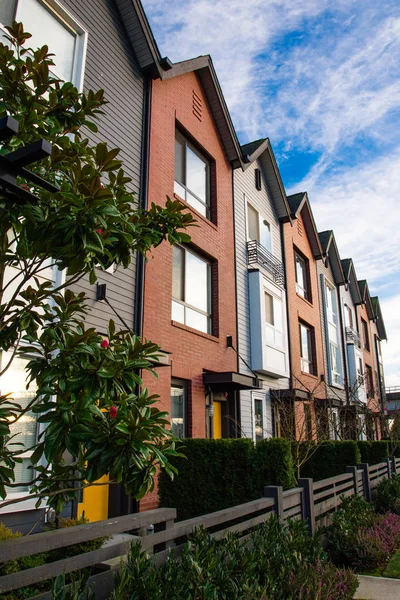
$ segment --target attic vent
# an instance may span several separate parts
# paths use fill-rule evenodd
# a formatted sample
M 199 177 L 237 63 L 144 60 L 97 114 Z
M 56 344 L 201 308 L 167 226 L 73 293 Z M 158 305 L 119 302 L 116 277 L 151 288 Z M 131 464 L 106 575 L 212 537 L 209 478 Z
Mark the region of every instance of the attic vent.
M 192 90 L 192 111 L 196 118 L 201 122 L 202 120 L 202 101 L 200 97 L 198 96 L 194 90 Z
M 260 169 L 256 168 L 255 171 L 255 186 L 257 190 L 261 190 L 262 188 L 261 173 Z
M 297 226 L 298 234 L 301 236 L 303 236 L 303 229 L 302 224 L 300 219 L 297 219 Z

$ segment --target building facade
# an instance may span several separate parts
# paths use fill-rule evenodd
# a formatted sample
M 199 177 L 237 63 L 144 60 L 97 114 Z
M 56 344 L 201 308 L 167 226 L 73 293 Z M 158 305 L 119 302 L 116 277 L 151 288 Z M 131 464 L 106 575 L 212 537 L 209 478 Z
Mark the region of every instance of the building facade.
M 288 347 L 285 273 L 283 261 L 282 223 L 290 220 L 290 210 L 271 146 L 268 138 L 242 146 L 242 151 L 245 162 L 243 169 L 237 169 L 234 173 L 235 230 L 237 302 L 239 371 L 248 375 L 257 374 L 262 386 L 260 390 L 240 392 L 241 435 L 256 441 L 276 435 L 276 423 L 270 389 L 287 389 L 289 385 L 289 354 Z

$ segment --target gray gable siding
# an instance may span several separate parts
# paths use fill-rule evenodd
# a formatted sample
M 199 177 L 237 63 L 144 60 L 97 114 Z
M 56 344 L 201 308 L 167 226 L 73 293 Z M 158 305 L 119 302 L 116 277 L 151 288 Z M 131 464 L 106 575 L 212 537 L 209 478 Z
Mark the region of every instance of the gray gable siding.
M 319 295 L 319 302 L 321 322 L 322 339 L 324 362 L 324 370 L 327 384 L 326 386 L 327 398 L 346 400 L 346 391 L 336 386 L 328 386 L 329 378 L 328 374 L 329 369 L 326 344 L 327 340 L 325 324 L 325 320 L 323 300 L 324 296 L 322 288 L 321 274 L 337 289 L 331 266 L 329 263 L 326 267 L 323 260 L 317 260 L 317 267 Z M 344 371 L 345 365 L 344 360 L 347 360 L 343 357 L 342 332 L 338 314 L 338 322 L 337 329 L 339 334 L 338 338 L 340 358 L 342 364 L 343 386 L 344 384 Z M 337 296 L 337 302 L 339 306 L 339 299 Z M 337 310 L 341 310 L 340 305 Z
M 237 287 L 238 335 L 238 350 L 241 357 L 251 366 L 250 316 L 249 303 L 249 290 L 246 241 L 247 243 L 246 200 L 271 224 L 272 250 L 277 259 L 282 260 L 280 225 L 274 210 L 264 176 L 261 192 L 255 188 L 255 169 L 262 166 L 256 161 L 244 171 L 238 169 L 234 171 L 235 236 Z M 243 437 L 253 438 L 254 432 L 252 392 L 245 391 L 240 393 L 241 419 L 241 428 Z M 288 388 L 288 379 L 276 379 L 265 376 L 262 381 L 266 396 L 269 399 L 269 388 Z M 250 370 L 239 357 L 239 372 L 250 375 Z M 267 429 L 270 422 L 270 415 L 266 415 Z
M 98 134 L 87 131 L 88 137 L 93 144 L 104 140 L 111 147 L 119 147 L 121 151 L 119 156 L 123 162 L 125 173 L 133 179 L 129 187 L 137 196 L 140 183 L 142 124 L 144 90 L 143 78 L 125 28 L 133 26 L 131 21 L 123 22 L 115 3 L 111 0 L 63 0 L 63 4 L 88 32 L 87 54 L 84 75 L 84 90 L 102 88 L 109 103 L 100 121 Z M 135 293 L 135 259 L 128 269 L 119 268 L 115 273 L 99 273 L 99 283 L 107 283 L 107 298 L 129 326 L 133 326 Z M 96 288 L 86 278 L 71 288 L 77 293 L 83 291 L 87 294 L 91 311 L 87 318 L 87 325 L 95 327 L 99 332 L 104 333 L 109 319 L 113 318 L 118 326 L 122 325 L 108 306 L 95 300 Z

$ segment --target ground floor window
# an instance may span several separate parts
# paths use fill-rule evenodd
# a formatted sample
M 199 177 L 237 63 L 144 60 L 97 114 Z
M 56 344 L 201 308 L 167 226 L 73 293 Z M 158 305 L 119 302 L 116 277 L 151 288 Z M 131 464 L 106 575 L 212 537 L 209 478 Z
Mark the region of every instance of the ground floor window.
M 173 379 L 171 386 L 171 402 L 170 417 L 171 429 L 174 435 L 179 438 L 187 437 L 187 383 L 182 381 L 174 381 Z

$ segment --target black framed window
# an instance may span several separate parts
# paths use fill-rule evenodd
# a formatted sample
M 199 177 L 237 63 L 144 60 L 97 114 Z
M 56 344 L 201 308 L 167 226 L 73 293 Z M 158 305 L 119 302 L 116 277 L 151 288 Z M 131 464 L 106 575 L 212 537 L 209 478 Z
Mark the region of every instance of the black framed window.
M 211 267 L 210 263 L 198 255 L 184 247 L 176 245 L 173 248 L 173 275 L 172 298 L 172 320 L 176 321 L 203 332 L 207 333 L 211 333 Z
M 187 433 L 188 429 L 187 424 L 187 416 L 188 392 L 187 383 L 179 380 L 172 380 L 171 385 L 171 396 L 170 419 L 172 433 L 178 438 L 182 438 L 187 437 Z
M 303 256 L 296 251 L 294 252 L 295 259 L 295 264 L 296 286 L 296 293 L 310 302 L 312 301 L 311 293 L 311 289 L 309 275 L 309 261 Z
M 255 171 L 255 185 L 256 189 L 260 191 L 262 188 L 262 184 L 261 173 L 260 169 L 256 168 Z
M 181 133 L 177 131 L 175 138 L 175 182 L 174 191 L 178 195 L 205 217 L 210 218 L 210 163 L 192 144 L 187 141 Z
M 369 337 L 368 324 L 365 320 L 361 318 L 362 331 L 364 348 L 368 351 L 370 351 L 370 344 Z
M 301 354 L 301 371 L 314 375 L 316 375 L 316 366 L 314 344 L 314 328 L 311 327 L 303 323 L 299 323 L 300 342 Z

